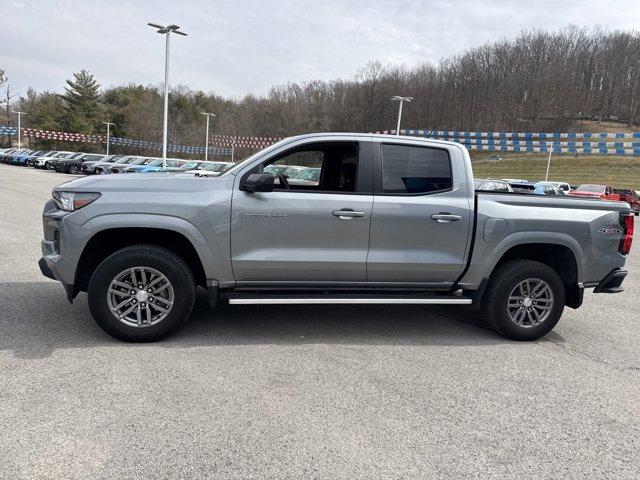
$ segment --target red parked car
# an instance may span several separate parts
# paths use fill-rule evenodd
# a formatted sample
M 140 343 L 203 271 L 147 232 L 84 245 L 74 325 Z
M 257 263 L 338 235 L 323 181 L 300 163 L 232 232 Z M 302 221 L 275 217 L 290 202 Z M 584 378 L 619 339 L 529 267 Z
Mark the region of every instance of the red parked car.
M 620 196 L 620 201 L 626 201 L 630 206 L 632 211 L 636 216 L 640 215 L 640 199 L 635 191 L 630 189 L 615 189 L 612 191 Z
M 591 184 L 582 184 L 575 189 L 569 192 L 569 195 L 576 196 L 591 198 L 599 198 L 605 200 L 616 201 L 620 201 L 620 195 L 613 192 L 613 189 L 610 187 L 605 185 Z

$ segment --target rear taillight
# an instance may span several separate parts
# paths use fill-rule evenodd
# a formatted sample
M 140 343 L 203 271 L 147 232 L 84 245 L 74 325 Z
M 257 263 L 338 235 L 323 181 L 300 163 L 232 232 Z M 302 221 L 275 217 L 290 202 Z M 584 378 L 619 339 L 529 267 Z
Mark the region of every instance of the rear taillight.
M 633 239 L 634 227 L 634 218 L 632 214 L 620 215 L 620 223 L 623 228 L 624 232 L 619 245 L 619 252 L 624 255 L 629 254 L 631 247 Z

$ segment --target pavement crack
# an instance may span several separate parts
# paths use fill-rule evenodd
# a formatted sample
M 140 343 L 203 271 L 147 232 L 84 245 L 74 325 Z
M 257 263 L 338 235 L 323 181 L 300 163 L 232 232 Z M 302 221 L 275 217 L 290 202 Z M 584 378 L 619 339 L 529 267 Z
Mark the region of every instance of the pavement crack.
M 584 358 L 592 361 L 612 368 L 620 372 L 631 371 L 636 372 L 640 372 L 640 367 L 632 366 L 621 366 L 614 363 L 608 362 L 596 356 L 575 348 L 566 345 L 560 342 L 548 339 L 544 339 L 544 341 L 553 345 L 564 351 L 569 355 L 576 358 Z

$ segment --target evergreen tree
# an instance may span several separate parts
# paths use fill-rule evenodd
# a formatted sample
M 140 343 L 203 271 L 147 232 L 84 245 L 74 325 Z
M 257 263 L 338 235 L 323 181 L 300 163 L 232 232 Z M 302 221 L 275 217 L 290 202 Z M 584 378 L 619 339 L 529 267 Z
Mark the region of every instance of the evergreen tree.
M 103 115 L 103 110 L 102 99 L 99 91 L 100 87 L 93 75 L 85 70 L 81 70 L 80 72 L 74 73 L 74 79 L 66 81 L 65 93 L 61 97 L 65 101 L 67 117 L 67 124 L 65 129 L 69 131 L 88 134 L 97 133 L 99 130 Z

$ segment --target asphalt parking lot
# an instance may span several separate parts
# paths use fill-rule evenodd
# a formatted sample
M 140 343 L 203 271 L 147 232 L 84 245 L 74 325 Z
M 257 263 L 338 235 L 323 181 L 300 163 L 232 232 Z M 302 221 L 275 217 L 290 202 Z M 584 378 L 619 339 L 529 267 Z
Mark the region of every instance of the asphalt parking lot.
M 408 306 L 266 306 L 222 307 L 212 315 L 201 299 L 192 320 L 175 336 L 159 344 L 140 345 L 120 343 L 103 333 L 90 318 L 84 293 L 69 305 L 60 285 L 41 276 L 37 266 L 42 232 L 41 212 L 53 186 L 73 178 L 68 175 L 0 164 L 0 438 L 0 478 L 9 478 L 387 478 L 639 478 L 640 462 L 640 239 L 629 258 L 625 293 L 614 295 L 587 295 L 581 310 L 567 309 L 555 331 L 539 341 L 527 344 L 508 341 L 473 324 L 466 309 Z

